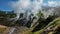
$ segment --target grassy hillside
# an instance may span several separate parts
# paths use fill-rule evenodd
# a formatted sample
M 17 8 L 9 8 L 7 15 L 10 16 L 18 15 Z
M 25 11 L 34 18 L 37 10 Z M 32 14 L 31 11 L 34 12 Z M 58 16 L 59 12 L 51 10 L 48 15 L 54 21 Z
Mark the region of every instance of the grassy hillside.
M 44 32 L 44 30 L 54 24 L 56 24 L 60 29 L 60 17 L 59 17 L 55 19 L 47 25 L 47 26 L 40 30 L 33 33 L 34 34 L 42 34 L 40 33 Z

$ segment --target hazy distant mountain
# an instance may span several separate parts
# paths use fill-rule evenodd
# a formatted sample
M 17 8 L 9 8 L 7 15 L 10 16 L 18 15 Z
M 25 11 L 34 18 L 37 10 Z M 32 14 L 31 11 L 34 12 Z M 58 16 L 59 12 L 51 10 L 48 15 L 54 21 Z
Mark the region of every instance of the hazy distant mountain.
M 48 15 L 55 16 L 60 16 L 60 6 L 55 7 L 43 6 L 42 7 L 42 11 L 41 11 L 43 14 L 45 19 L 46 18 L 50 16 Z
M 0 14 L 14 14 L 14 11 L 6 11 L 0 10 Z

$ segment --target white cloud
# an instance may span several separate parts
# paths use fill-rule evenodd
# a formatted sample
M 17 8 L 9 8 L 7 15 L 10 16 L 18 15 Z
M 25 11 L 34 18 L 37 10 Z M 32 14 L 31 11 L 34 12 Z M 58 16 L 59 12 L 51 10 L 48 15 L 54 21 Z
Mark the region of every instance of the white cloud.
M 57 2 L 55 1 L 48 1 L 48 6 L 53 7 L 57 6 Z

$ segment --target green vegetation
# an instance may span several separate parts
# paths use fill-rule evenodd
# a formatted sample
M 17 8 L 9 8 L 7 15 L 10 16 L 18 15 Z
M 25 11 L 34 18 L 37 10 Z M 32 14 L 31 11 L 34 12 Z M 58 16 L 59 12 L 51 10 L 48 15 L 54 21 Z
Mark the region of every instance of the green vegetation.
M 60 28 L 60 17 L 59 17 L 55 19 L 47 25 L 47 26 L 40 30 L 33 33 L 34 34 L 41 34 L 45 29 L 46 28 L 54 24 L 58 25 Z
M 60 17 L 59 17 L 55 19 L 51 22 L 45 27 L 44 28 L 39 30 L 40 31 L 32 32 L 34 29 L 39 23 L 35 24 L 31 29 L 27 30 L 24 32 L 22 33 L 25 34 L 40 34 L 44 32 L 44 30 L 54 24 L 59 25 L 60 28 Z M 36 26 L 35 27 L 35 25 L 36 25 Z

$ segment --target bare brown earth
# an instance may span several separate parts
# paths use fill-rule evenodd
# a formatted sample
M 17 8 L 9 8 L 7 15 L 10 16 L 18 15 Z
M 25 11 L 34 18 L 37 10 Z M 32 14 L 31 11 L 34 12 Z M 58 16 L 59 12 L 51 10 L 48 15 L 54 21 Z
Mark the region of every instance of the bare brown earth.
M 9 27 L 1 25 L 0 24 L 0 29 L 3 29 L 2 33 L 1 31 L 0 34 L 8 34 L 13 30 L 11 29 L 15 28 L 14 32 L 11 34 L 20 34 L 26 31 L 27 29 L 28 31 L 28 28 L 23 26 L 17 27 Z
M 57 25 L 51 29 L 54 30 L 50 32 L 47 34 L 52 34 L 58 29 L 58 25 Z

